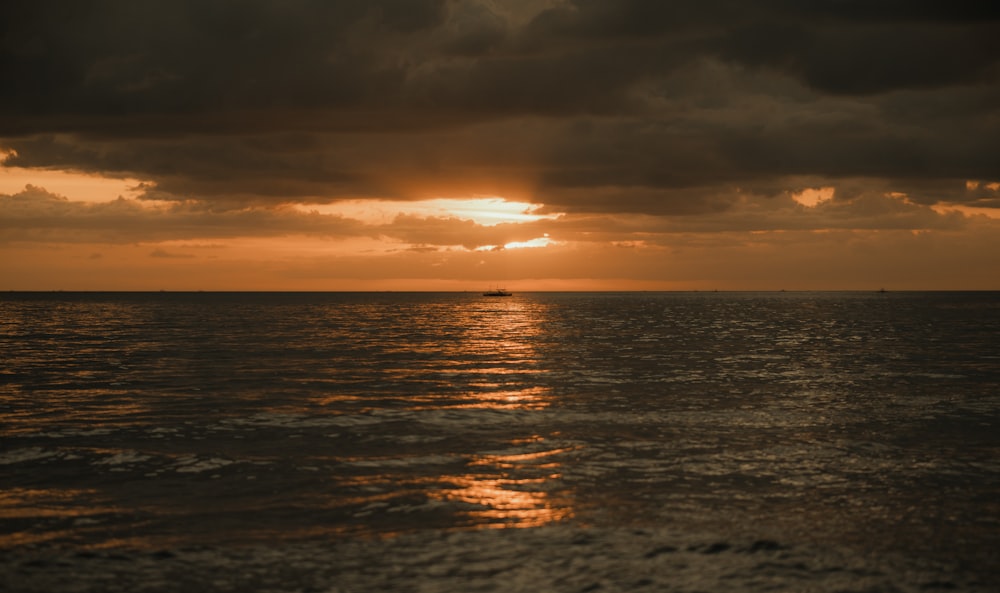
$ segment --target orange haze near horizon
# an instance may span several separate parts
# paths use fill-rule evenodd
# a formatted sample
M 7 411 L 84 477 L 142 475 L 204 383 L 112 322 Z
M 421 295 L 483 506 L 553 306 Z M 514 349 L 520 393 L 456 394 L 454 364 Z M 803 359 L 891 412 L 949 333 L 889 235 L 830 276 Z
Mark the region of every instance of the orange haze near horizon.
M 946 208 L 934 214 L 960 219 L 966 226 L 959 236 L 950 230 L 784 229 L 771 231 L 711 230 L 642 230 L 650 220 L 603 217 L 608 229 L 588 217 L 545 212 L 545 206 L 490 197 L 339 203 L 260 208 L 260 217 L 306 219 L 342 226 L 351 221 L 358 228 L 342 237 L 302 231 L 275 234 L 245 226 L 242 233 L 208 225 L 205 232 L 179 238 L 123 233 L 113 228 L 90 229 L 75 223 L 62 231 L 6 240 L 0 272 L 4 290 L 411 291 L 478 291 L 497 284 L 521 291 L 758 290 L 997 289 L 997 280 L 990 272 L 995 264 L 996 219 Z M 53 198 L 69 218 L 85 219 L 100 216 L 100 206 L 125 205 L 118 214 L 134 220 L 136 227 L 179 224 L 179 205 L 125 197 L 135 182 L 49 171 L 41 174 L 4 172 L 0 193 L 16 194 L 14 185 L 23 183 L 41 192 L 47 185 L 72 195 Z M 819 189 L 788 196 L 788 213 L 815 208 L 828 201 L 833 190 Z M 926 274 L 928 262 L 936 269 L 934 276 Z

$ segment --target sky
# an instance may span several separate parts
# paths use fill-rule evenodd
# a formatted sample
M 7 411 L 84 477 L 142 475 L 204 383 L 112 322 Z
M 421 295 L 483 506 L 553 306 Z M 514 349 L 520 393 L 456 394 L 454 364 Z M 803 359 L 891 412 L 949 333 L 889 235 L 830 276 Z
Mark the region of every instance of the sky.
M 851 0 L 168 0 L 8 0 L 0 12 L 0 290 L 479 290 L 500 285 L 512 290 L 826 290 L 1000 289 L 1000 4 L 979 1 Z

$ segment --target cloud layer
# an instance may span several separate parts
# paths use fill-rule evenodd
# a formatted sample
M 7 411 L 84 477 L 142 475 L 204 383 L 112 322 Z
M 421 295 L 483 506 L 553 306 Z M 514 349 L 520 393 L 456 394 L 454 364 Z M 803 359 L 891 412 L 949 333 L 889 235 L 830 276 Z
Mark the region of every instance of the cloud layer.
M 8 167 L 57 170 L 145 180 L 137 198 L 87 206 L 34 187 L 0 196 L 3 240 L 129 241 L 298 235 L 344 239 L 383 238 L 409 245 L 466 248 L 528 240 L 547 232 L 558 241 L 667 243 L 678 233 L 845 230 L 936 230 L 952 232 L 990 222 L 966 216 L 1000 207 L 1000 8 L 984 2 L 816 1 L 501 0 L 229 1 L 18 0 L 4 4 L 0 32 L 0 142 Z M 401 218 L 381 225 L 363 224 L 346 216 L 308 214 L 309 205 L 335 205 L 346 200 L 398 201 L 496 194 L 541 205 L 560 219 L 487 229 L 453 217 Z M 832 188 L 831 200 L 806 208 L 792 198 L 807 188 Z

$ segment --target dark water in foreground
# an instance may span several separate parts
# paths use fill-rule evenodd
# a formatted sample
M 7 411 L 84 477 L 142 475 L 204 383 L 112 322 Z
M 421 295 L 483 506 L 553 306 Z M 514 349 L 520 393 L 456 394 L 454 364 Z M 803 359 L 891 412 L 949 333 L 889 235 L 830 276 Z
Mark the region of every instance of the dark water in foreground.
M 1000 293 L 538 293 L 491 299 L 475 294 L 9 293 L 0 297 L 0 589 L 14 591 L 104 590 L 443 591 L 764 591 L 996 591 L 1000 576 Z

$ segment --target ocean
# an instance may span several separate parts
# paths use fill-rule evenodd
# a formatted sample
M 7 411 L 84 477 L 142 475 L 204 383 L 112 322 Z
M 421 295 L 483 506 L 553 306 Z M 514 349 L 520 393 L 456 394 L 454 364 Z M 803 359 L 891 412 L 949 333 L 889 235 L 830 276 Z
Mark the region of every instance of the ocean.
M 0 294 L 0 591 L 462 591 L 997 591 L 1000 580 L 1000 292 L 852 292 L 522 293 L 495 299 L 476 293 L 10 293 Z

